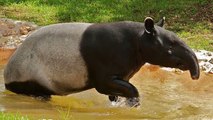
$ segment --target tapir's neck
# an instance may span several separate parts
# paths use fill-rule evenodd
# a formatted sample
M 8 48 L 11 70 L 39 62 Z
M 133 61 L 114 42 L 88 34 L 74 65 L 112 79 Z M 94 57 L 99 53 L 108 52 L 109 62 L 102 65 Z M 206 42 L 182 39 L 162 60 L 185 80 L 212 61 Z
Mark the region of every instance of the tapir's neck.
M 144 63 L 142 59 L 141 52 L 140 40 L 140 36 L 143 32 L 144 28 L 144 24 L 136 22 L 124 21 L 126 22 L 119 22 L 103 24 L 94 24 L 89 27 L 84 33 L 85 37 L 87 34 L 86 40 L 81 43 L 86 42 L 83 44 L 91 44 L 91 41 L 87 42 L 89 38 L 87 37 L 91 37 L 91 39 L 93 39 L 93 46 L 94 44 L 97 46 L 93 52 L 100 51 L 98 54 L 103 56 L 100 57 L 105 59 L 103 60 L 111 61 L 111 63 L 117 64 L 110 67 L 114 69 L 109 71 L 111 72 L 115 71 L 119 76 L 121 78 L 123 78 L 127 80 L 133 76 L 141 67 Z M 92 69 L 98 64 L 96 63 L 93 65 L 91 65 L 91 69 Z M 88 58 L 94 59 L 93 58 L 95 57 L 88 56 Z M 94 33 L 96 33 L 95 39 L 92 38 L 94 38 Z M 87 56 L 88 54 L 83 55 Z M 99 53 L 104 53 L 102 54 Z M 87 59 L 86 57 L 84 58 Z M 90 60 L 93 61 L 95 60 Z
M 123 33 L 125 37 L 124 38 L 130 43 L 134 50 L 134 58 L 132 58 L 132 59 L 136 58 L 135 59 L 132 64 L 131 72 L 126 76 L 127 78 L 128 79 L 132 77 L 142 66 L 143 64 L 144 66 L 145 62 L 143 59 L 143 55 L 140 43 L 141 36 L 144 32 L 144 25 L 143 23 L 127 21 L 126 22 L 122 22 L 117 24 L 118 25 L 120 24 L 119 28 L 120 28 Z M 133 57 L 132 55 L 131 57 Z
M 129 39 L 133 42 L 135 50 L 136 50 L 137 56 L 137 60 L 138 62 L 137 67 L 139 67 L 140 68 L 143 64 L 144 66 L 145 62 L 143 58 L 143 54 L 144 56 L 143 52 L 144 52 L 142 48 L 141 47 L 141 37 L 144 33 L 144 24 L 142 23 L 136 22 L 132 22 L 126 21 L 125 24 L 126 22 L 126 26 L 124 26 L 128 32 L 131 39 Z

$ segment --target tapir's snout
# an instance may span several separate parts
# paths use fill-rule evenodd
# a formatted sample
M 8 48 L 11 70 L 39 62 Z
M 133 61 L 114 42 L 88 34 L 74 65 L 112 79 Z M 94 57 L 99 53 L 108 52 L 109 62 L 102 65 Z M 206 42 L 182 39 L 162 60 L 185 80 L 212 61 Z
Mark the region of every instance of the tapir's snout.
M 192 51 L 188 54 L 189 64 L 188 62 L 189 66 L 189 69 L 191 76 L 192 79 L 198 79 L 200 75 L 200 73 L 199 64 L 196 56 L 194 52 Z
M 200 73 L 199 64 L 196 56 L 194 52 L 188 47 L 184 48 L 186 49 L 182 49 L 184 50 L 184 54 L 182 54 L 181 58 L 184 60 L 180 60 L 185 62 L 180 63 L 182 62 L 177 62 L 178 66 L 179 69 L 184 70 L 189 70 L 190 72 L 191 78 L 194 79 L 199 79 Z

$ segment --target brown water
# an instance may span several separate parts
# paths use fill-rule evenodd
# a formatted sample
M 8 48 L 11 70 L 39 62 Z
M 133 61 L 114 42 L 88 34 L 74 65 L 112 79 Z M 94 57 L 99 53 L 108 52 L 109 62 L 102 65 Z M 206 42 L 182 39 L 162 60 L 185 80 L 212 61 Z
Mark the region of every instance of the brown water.
M 153 66 L 149 67 L 144 67 L 133 77 L 131 81 L 138 89 L 140 93 L 141 98 L 141 107 L 137 108 L 117 107 L 111 106 L 108 100 L 107 96 L 99 94 L 93 89 L 83 92 L 77 94 L 73 94 L 69 96 L 53 96 L 50 101 L 44 101 L 30 97 L 15 94 L 5 90 L 3 82 L 3 66 L 0 66 L 0 111 L 16 113 L 29 116 L 32 119 L 55 119 L 59 120 L 63 119 L 70 120 L 99 120 L 103 119 L 110 120 L 114 120 L 147 119 L 167 119 L 200 120 L 200 119 L 209 120 L 213 119 L 213 74 L 208 74 L 202 73 L 201 78 L 197 81 L 193 81 L 190 77 L 188 72 L 180 73 L 176 73 L 165 71 Z

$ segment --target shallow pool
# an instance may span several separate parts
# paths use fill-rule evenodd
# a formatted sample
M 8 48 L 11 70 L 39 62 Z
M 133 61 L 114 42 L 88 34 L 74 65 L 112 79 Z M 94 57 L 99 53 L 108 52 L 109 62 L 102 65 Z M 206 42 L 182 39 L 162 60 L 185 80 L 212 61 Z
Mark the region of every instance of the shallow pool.
M 110 103 L 107 96 L 98 93 L 93 89 L 83 92 L 76 94 L 72 94 L 68 96 L 52 96 L 51 101 L 46 101 L 25 96 L 15 94 L 8 91 L 4 88 L 3 74 L 3 70 L 4 66 L 2 65 L 0 68 L 0 111 L 13 113 L 17 113 L 28 116 L 32 119 L 43 119 L 41 118 L 49 119 L 94 120 L 106 119 L 107 120 L 119 120 L 127 119 L 125 120 L 136 119 L 182 119 L 184 120 L 189 119 L 191 120 L 204 119 L 208 120 L 213 119 L 213 74 L 208 74 L 202 73 L 200 79 L 196 81 L 192 80 L 188 72 L 180 73 L 182 72 L 170 72 L 162 70 L 157 67 L 153 66 L 145 66 L 131 79 L 131 83 L 133 83 L 138 89 L 140 93 L 141 105 L 139 108 L 117 107 L 113 107 Z

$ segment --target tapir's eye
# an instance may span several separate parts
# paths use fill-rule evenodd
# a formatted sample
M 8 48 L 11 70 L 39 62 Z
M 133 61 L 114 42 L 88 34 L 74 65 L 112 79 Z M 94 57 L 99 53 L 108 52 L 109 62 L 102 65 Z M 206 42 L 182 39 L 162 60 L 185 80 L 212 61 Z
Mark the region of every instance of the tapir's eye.
M 170 46 L 167 52 L 168 52 L 169 55 L 173 54 L 172 53 L 172 47 Z
M 172 50 L 170 48 L 168 51 L 168 54 L 172 55 L 170 54 L 172 54 Z

